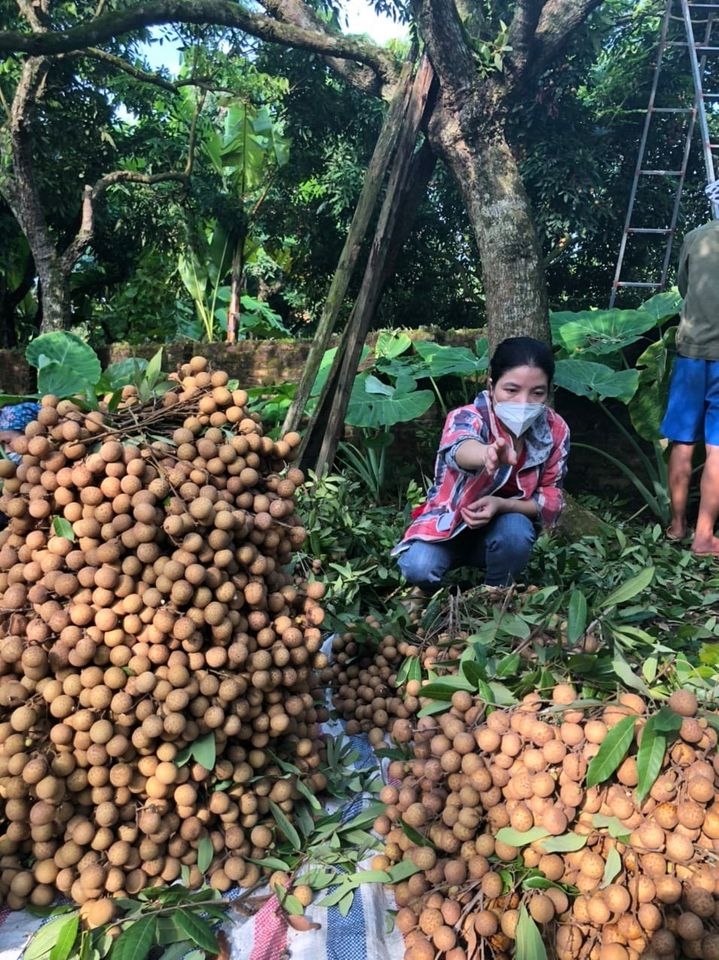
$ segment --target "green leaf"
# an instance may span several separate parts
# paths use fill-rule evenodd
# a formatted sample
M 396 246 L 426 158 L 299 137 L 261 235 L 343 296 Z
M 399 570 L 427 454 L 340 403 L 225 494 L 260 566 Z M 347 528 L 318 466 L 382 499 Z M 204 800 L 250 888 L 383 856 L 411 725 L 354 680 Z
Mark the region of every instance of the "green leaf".
M 302 849 L 302 841 L 297 831 L 277 804 L 273 801 L 269 801 L 270 810 L 279 828 L 289 842 L 292 846 L 294 850 L 299 851 Z
M 585 396 L 594 400 L 614 397 L 626 403 L 635 395 L 639 377 L 638 370 L 615 370 L 605 364 L 575 359 L 561 359 L 556 362 L 554 384 L 580 396 Z
M 347 917 L 351 909 L 354 899 L 355 892 L 350 889 L 338 903 L 338 909 L 342 917 Z
M 538 928 L 535 922 L 530 916 L 523 902 L 519 908 L 519 914 L 516 932 L 516 949 L 514 954 L 515 960 L 547 960 L 547 953 Z
M 420 680 L 422 675 L 422 670 L 419 656 L 407 656 L 401 665 L 397 674 L 396 685 L 400 686 L 412 679 Z
M 408 334 L 402 332 L 388 331 L 382 331 L 378 334 L 374 349 L 375 357 L 385 357 L 391 359 L 395 358 L 406 352 L 412 345 L 412 340 Z
M 192 943 L 187 940 L 176 940 L 169 943 L 164 951 L 159 956 L 158 960 L 186 960 L 187 956 L 191 949 Z
M 371 374 L 367 372 L 358 375 L 353 386 L 345 418 L 346 423 L 352 426 L 370 429 L 385 428 L 403 422 L 407 422 L 418 419 L 434 404 L 435 394 L 430 390 L 414 390 L 410 392 L 403 392 L 394 387 L 389 387 L 389 393 L 382 394 L 374 391 L 379 381 Z
M 41 960 L 48 957 L 58 939 L 61 929 L 69 922 L 67 915 L 60 915 L 43 924 L 32 936 L 23 954 L 23 960 Z
M 145 372 L 144 378 L 150 385 L 154 385 L 162 376 L 162 355 L 163 351 L 161 347 L 152 357 L 148 363 Z
M 348 878 L 340 882 L 338 886 L 326 896 L 317 902 L 316 906 L 328 907 L 337 905 L 347 895 L 348 891 L 353 893 L 353 887 L 347 882 Z
M 603 877 L 599 885 L 601 889 L 612 883 L 622 870 L 622 860 L 616 848 L 612 847 L 607 854 L 605 867 Z
M 453 675 L 422 685 L 420 696 L 449 701 L 457 690 L 464 690 L 472 693 L 475 687 L 464 677 L 460 675 Z
M 193 943 L 212 955 L 216 955 L 219 949 L 217 939 L 213 931 L 207 922 L 186 909 L 178 908 L 174 914 L 174 918 L 178 926 Z
M 575 312 L 564 311 L 552 312 L 550 319 L 553 339 L 563 345 L 568 352 L 585 352 L 593 355 L 614 354 L 639 340 L 642 334 L 656 326 L 657 320 L 652 312 L 641 309 L 623 309 L 612 308 L 603 310 L 587 310 Z
M 60 517 L 54 517 L 52 523 L 53 530 L 56 536 L 67 538 L 71 541 L 75 541 L 75 535 L 72 524 L 64 518 Z
M 79 915 L 75 914 L 68 919 L 58 932 L 57 939 L 50 952 L 49 960 L 67 960 L 74 947 L 79 927 Z
M 617 817 L 600 814 L 594 814 L 592 818 L 593 825 L 598 829 L 607 829 L 609 835 L 615 839 L 622 839 L 627 837 L 631 832 Z
M 388 872 L 383 870 L 372 870 L 371 869 L 359 871 L 353 875 L 354 882 L 358 884 L 365 883 L 388 883 L 390 880 L 390 876 Z
M 197 866 L 200 872 L 204 874 L 211 864 L 214 857 L 214 848 L 212 842 L 209 837 L 205 836 L 200 838 L 197 847 Z
M 665 733 L 674 734 L 678 733 L 682 723 L 682 717 L 675 713 L 670 707 L 663 705 L 653 717 L 655 729 L 660 732 Z
M 53 393 L 61 398 L 85 393 L 87 387 L 94 387 L 101 377 L 101 364 L 94 350 L 79 337 L 69 332 L 54 331 L 37 337 L 28 344 L 25 355 L 28 363 L 38 369 L 38 390 L 40 394 Z
M 191 752 L 197 762 L 208 771 L 213 771 L 216 760 L 216 748 L 215 735 L 213 731 L 212 730 L 200 737 L 191 744 Z
M 305 913 L 303 904 L 296 896 L 275 885 L 275 892 L 282 907 L 290 916 L 301 916 Z
M 515 677 L 519 674 L 519 670 L 522 660 L 519 653 L 515 652 L 508 655 L 497 662 L 495 674 L 499 678 L 504 678 Z
M 587 603 L 586 598 L 580 590 L 576 589 L 571 592 L 568 609 L 567 624 L 567 641 L 570 646 L 574 646 L 584 634 L 587 626 Z
M 399 822 L 402 830 L 405 834 L 416 846 L 434 847 L 431 841 L 417 830 L 406 823 L 400 818 Z
M 629 664 L 616 646 L 614 652 L 612 659 L 612 666 L 616 674 L 622 681 L 627 686 L 638 691 L 644 695 L 648 695 L 648 688 L 642 679 L 636 674 L 632 670 Z
M 269 869 L 274 871 L 276 870 L 288 872 L 292 869 L 291 865 L 287 862 L 276 857 L 266 857 L 259 860 L 254 860 L 252 861 Z
M 635 597 L 648 587 L 655 575 L 655 567 L 647 567 L 638 574 L 628 580 L 613 591 L 600 603 L 600 609 L 605 610 L 610 608 L 627 602 Z
M 488 365 L 488 354 L 486 350 L 486 341 L 477 341 L 478 350 L 477 354 L 467 348 L 442 345 L 432 341 L 425 341 L 415 340 L 414 349 L 422 361 L 422 365 L 415 365 L 414 369 L 417 376 L 426 376 L 435 379 L 445 376 L 472 377 L 477 376 L 486 370 Z
M 142 373 L 146 370 L 148 363 L 144 358 L 134 357 L 127 357 L 108 366 L 103 372 L 103 386 L 106 387 L 106 392 L 113 392 L 127 385 L 134 384 L 141 378 Z
M 154 943 L 156 927 L 156 919 L 153 915 L 138 920 L 126 926 L 115 942 L 112 953 L 113 960 L 146 960 Z
M 398 883 L 420 871 L 420 868 L 415 865 L 411 860 L 402 860 L 391 866 L 387 872 L 389 874 L 391 883 Z
M 651 716 L 647 721 L 642 731 L 641 740 L 637 754 L 637 773 L 638 781 L 636 790 L 637 802 L 641 803 L 648 794 L 661 769 L 666 750 L 667 741 L 665 735 L 656 729 L 656 716 Z
M 580 850 L 586 845 L 588 838 L 570 831 L 569 833 L 554 837 L 549 837 L 540 841 L 540 845 L 543 851 L 547 853 L 574 852 Z
M 498 830 L 496 834 L 496 839 L 511 846 L 520 847 L 545 838 L 550 836 L 549 832 L 545 829 L 541 827 L 533 827 L 525 831 L 521 831 L 508 827 L 503 827 Z
M 439 713 L 446 712 L 448 709 L 449 698 L 445 700 L 433 700 L 426 704 L 418 711 L 417 715 L 418 717 L 429 716 Z
M 595 756 L 591 759 L 587 769 L 586 780 L 587 787 L 591 787 L 608 779 L 619 766 L 624 759 L 633 740 L 635 717 L 623 717 L 617 724 L 609 729 Z

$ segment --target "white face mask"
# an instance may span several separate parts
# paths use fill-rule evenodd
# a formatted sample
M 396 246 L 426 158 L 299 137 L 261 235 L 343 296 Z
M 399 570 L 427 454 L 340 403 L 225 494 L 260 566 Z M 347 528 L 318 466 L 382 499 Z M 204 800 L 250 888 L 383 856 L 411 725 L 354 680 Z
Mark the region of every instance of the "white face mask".
M 510 401 L 501 401 L 494 404 L 494 410 L 497 417 L 515 436 L 519 437 L 539 418 L 545 413 L 545 403 L 530 403 Z

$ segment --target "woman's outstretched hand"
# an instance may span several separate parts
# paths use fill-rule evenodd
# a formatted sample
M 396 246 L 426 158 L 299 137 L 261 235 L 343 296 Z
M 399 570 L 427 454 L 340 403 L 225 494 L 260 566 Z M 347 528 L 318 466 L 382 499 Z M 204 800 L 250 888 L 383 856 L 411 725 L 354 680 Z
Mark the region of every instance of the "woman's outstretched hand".
M 499 438 L 486 446 L 484 469 L 490 474 L 496 473 L 500 466 L 507 465 L 516 465 L 517 461 L 517 454 L 512 445 L 502 438 Z

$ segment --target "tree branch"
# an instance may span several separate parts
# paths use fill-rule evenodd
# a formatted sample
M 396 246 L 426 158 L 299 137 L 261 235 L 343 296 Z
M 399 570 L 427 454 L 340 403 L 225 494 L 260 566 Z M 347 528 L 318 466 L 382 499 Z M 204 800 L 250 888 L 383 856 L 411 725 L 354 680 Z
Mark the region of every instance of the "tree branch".
M 24 52 L 33 55 L 55 55 L 80 50 L 146 27 L 177 22 L 215 25 L 238 29 L 262 39 L 348 60 L 352 60 L 369 67 L 386 82 L 393 82 L 396 72 L 391 58 L 381 47 L 369 42 L 331 34 L 318 28 L 305 28 L 247 12 L 238 5 L 227 0 L 149 0 L 129 10 L 120 10 L 105 14 L 92 21 L 67 30 L 25 34 L 15 31 L 0 31 L 0 54 Z
M 390 80 L 392 89 L 399 76 L 390 58 L 386 58 L 386 73 L 347 60 L 328 56 L 327 60 L 332 69 L 343 77 L 354 87 L 370 95 L 391 99 L 392 90 L 382 90 L 382 86 Z M 262 7 L 278 20 L 306 29 L 327 33 L 326 25 L 311 8 L 301 0 L 258 0 Z
M 17 4 L 21 15 L 29 24 L 33 31 L 42 32 L 47 28 L 46 18 L 38 16 L 38 10 L 35 5 L 27 0 L 17 0 Z
M 536 76 L 544 70 L 555 60 L 574 32 L 604 0 L 547 0 L 541 12 L 535 35 L 535 45 L 536 55 L 531 64 L 531 75 Z
M 512 50 L 509 56 L 509 62 L 516 79 L 521 79 L 527 67 L 534 41 L 535 34 L 545 0 L 521 0 L 517 4 L 513 18 L 511 22 L 507 41 Z
M 156 86 L 173 93 L 177 93 L 180 85 L 187 85 L 189 81 L 184 81 L 180 84 L 169 81 L 155 73 L 146 72 L 134 66 L 123 58 L 95 47 L 90 47 L 85 50 L 79 51 L 78 55 L 102 61 L 138 80 Z
M 426 44 L 436 75 L 442 78 L 443 95 L 449 93 L 448 87 L 454 92 L 467 90 L 476 84 L 476 67 L 454 4 L 453 0 L 420 0 L 417 8 L 420 33 Z
M 143 174 L 133 171 L 118 170 L 104 175 L 93 185 L 86 185 L 83 194 L 81 221 L 80 226 L 73 240 L 67 245 L 60 258 L 61 269 L 68 274 L 82 253 L 91 241 L 94 233 L 94 203 L 110 187 L 119 183 L 137 183 L 147 185 L 152 185 L 163 182 L 177 182 L 186 183 L 188 178 L 184 172 L 169 172 L 154 174 Z

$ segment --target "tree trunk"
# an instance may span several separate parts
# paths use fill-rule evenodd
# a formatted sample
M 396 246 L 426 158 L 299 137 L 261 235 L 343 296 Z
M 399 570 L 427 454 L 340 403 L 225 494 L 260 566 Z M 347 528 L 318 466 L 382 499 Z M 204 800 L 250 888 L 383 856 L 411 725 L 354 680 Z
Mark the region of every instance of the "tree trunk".
M 35 253 L 35 258 L 39 281 L 39 295 L 42 317 L 40 328 L 41 334 L 64 329 L 69 325 L 70 315 L 70 300 L 69 279 L 66 275 L 57 257 L 40 257 Z
M 490 346 L 492 350 L 503 338 L 526 334 L 549 342 L 550 337 L 544 263 L 532 213 L 516 159 L 508 143 L 501 122 L 469 137 L 462 130 L 460 120 L 451 116 L 445 103 L 440 102 L 434 110 L 430 125 L 430 143 L 452 172 L 465 206 L 480 254 Z
M 396 249 L 395 237 L 401 232 L 400 225 L 408 193 L 418 195 L 411 182 L 428 170 L 426 163 L 413 163 L 414 148 L 425 111 L 434 75 L 429 61 L 423 56 L 418 67 L 399 132 L 396 151 L 392 161 L 385 194 L 359 293 L 332 367 L 300 448 L 300 465 L 304 468 L 313 463 L 315 471 L 320 474 L 331 467 L 343 430 L 347 408 L 362 349 L 383 290 L 383 285 L 388 273 L 385 268 L 388 258 Z
M 300 382 L 283 424 L 283 432 L 295 431 L 299 428 L 323 356 L 328 348 L 361 248 L 385 178 L 386 171 L 396 146 L 403 118 L 408 105 L 413 83 L 413 64 L 408 60 L 404 66 L 401 79 L 384 121 L 365 175 L 363 185 L 334 275 L 324 304 L 322 313 Z

